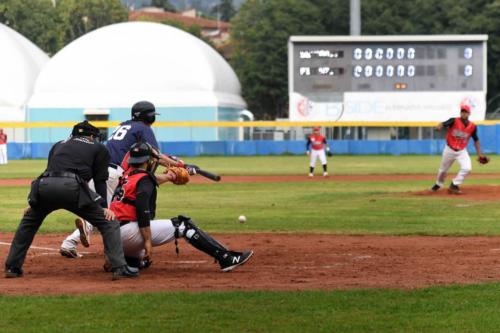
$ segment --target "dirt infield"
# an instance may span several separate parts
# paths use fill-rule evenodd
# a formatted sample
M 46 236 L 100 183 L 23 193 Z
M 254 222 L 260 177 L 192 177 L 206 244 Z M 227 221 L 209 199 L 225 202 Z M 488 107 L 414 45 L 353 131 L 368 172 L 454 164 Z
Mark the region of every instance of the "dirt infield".
M 376 182 L 422 180 L 429 180 L 429 184 L 432 185 L 435 178 L 435 174 L 405 174 L 385 175 L 378 174 L 374 175 L 333 175 L 326 177 L 319 175 L 311 178 L 305 175 L 267 175 L 245 176 L 222 176 L 221 183 L 242 183 L 265 182 L 314 182 L 337 181 L 349 181 L 358 182 L 371 181 Z M 33 179 L 0 179 L 0 186 L 18 186 L 29 185 Z M 473 174 L 466 177 L 469 179 L 500 179 L 500 174 L 497 173 L 493 174 Z M 195 176 L 190 178 L 190 183 L 198 184 L 203 183 L 217 183 L 200 176 Z
M 16 279 L 0 278 L 0 294 L 16 295 L 81 294 L 170 291 L 283 290 L 295 291 L 315 289 L 326 290 L 355 288 L 417 288 L 436 285 L 477 283 L 481 282 L 500 281 L 500 237 L 399 237 L 277 234 L 263 233 L 236 235 L 216 235 L 219 239 L 234 249 L 252 248 L 255 252 L 254 257 L 245 265 L 229 273 L 222 273 L 210 258 L 182 241 L 180 256 L 176 257 L 172 243 L 155 249 L 153 266 L 141 272 L 140 279 L 111 281 L 110 273 L 102 272 L 102 246 L 99 236 L 93 236 L 93 243 L 82 259 L 64 259 L 56 251 L 64 235 L 37 235 L 25 263 L 25 277 Z M 0 233 L 0 257 L 5 259 L 12 234 Z

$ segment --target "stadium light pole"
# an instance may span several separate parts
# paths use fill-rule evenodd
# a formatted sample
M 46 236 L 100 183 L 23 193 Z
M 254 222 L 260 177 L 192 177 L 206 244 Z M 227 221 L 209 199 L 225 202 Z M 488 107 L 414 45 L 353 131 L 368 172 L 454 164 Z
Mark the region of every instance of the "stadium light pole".
M 350 0 L 350 36 L 357 36 L 361 35 L 361 0 Z M 359 136 L 358 129 L 357 127 L 353 127 L 352 129 L 354 133 L 353 139 L 357 140 Z M 367 129 L 362 127 L 361 129 L 363 137 Z
M 350 35 L 354 36 L 358 36 L 361 35 L 361 0 L 350 0 Z

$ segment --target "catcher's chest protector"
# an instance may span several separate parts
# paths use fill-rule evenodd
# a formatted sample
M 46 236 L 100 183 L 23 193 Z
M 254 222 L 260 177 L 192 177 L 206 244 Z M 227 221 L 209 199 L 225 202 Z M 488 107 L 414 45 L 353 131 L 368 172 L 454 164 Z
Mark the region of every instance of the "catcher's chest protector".
M 113 197 L 113 199 L 110 208 L 115 214 L 117 219 L 121 221 L 136 221 L 137 219 L 135 203 L 138 182 L 144 177 L 149 177 L 148 172 L 126 172 L 122 177 Z

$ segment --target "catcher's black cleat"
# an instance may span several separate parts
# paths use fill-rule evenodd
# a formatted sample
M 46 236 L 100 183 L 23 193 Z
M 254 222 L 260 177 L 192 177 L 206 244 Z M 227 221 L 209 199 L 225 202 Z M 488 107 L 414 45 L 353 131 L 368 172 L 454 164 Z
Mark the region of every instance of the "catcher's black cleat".
M 121 267 L 114 270 L 113 271 L 112 280 L 117 280 L 125 278 L 134 278 L 139 276 L 139 271 L 137 268 L 133 268 L 126 265 Z
M 437 184 L 434 184 L 431 189 L 432 192 L 435 192 L 437 191 L 442 187 Z
M 456 184 L 451 183 L 448 189 L 448 192 L 451 194 L 461 194 L 462 192 L 459 187 L 460 186 L 454 185 Z
M 11 267 L 10 268 L 6 268 L 5 273 L 5 278 L 15 278 L 22 277 L 23 275 L 23 271 L 21 268 Z
M 242 265 L 249 260 L 252 255 L 253 255 L 253 251 L 241 252 L 227 251 L 219 260 L 219 264 L 223 272 L 227 272 L 232 270 L 236 267 Z

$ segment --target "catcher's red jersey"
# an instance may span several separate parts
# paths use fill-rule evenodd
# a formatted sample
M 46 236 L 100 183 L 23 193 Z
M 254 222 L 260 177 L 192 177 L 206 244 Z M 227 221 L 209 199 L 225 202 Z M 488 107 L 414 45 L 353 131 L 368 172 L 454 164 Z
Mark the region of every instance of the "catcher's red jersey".
M 314 133 L 309 136 L 309 140 L 311 143 L 311 145 L 312 149 L 317 150 L 321 150 L 325 148 L 325 138 L 323 135 Z
M 456 118 L 452 126 L 448 128 L 446 139 L 447 143 L 452 149 L 457 150 L 462 150 L 466 148 L 468 144 L 469 140 L 475 129 L 476 125 L 469 121 L 467 126 L 464 125 L 460 118 Z
M 128 169 L 124 174 L 121 179 L 110 206 L 110 208 L 115 214 L 118 221 L 137 221 L 136 208 L 134 204 L 136 199 L 137 187 L 138 182 L 144 177 L 148 177 L 150 175 L 146 172 L 132 172 L 136 169 Z

